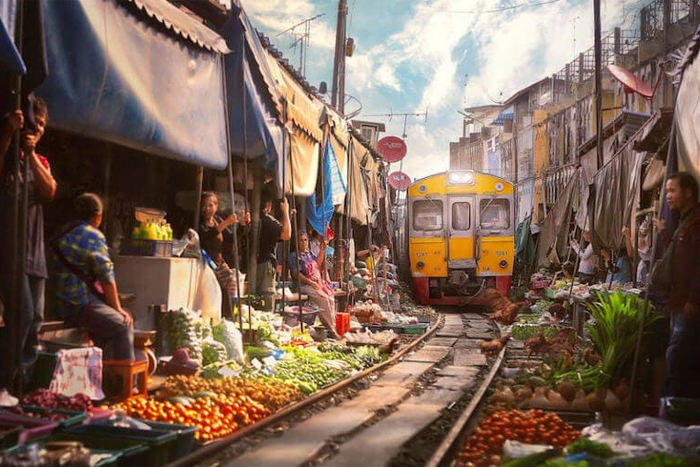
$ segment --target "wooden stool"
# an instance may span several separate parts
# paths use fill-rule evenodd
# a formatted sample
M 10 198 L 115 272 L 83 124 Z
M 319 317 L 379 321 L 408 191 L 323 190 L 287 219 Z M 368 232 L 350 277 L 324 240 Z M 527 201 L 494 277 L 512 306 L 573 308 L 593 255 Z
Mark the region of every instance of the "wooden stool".
M 108 399 L 127 399 L 133 397 L 147 397 L 148 377 L 148 362 L 145 360 L 138 361 L 120 360 L 103 360 L 103 389 Z

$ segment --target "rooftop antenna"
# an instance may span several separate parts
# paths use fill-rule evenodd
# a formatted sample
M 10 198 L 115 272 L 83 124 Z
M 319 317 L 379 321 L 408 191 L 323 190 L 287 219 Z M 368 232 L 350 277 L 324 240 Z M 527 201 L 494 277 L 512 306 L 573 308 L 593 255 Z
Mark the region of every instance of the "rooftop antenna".
M 309 46 L 311 22 L 325 15 L 325 13 L 322 13 L 306 19 L 277 34 L 276 37 L 278 37 L 285 33 L 290 32 L 294 39 L 290 47 L 296 52 L 297 45 L 299 47 L 299 68 L 298 70 L 301 75 L 305 77 L 307 50 Z M 296 27 L 304 26 L 304 32 L 300 34 L 296 34 Z
M 403 127 L 402 139 L 406 140 L 408 135 L 406 134 L 407 118 L 411 116 L 420 117 L 424 117 L 424 122 L 427 122 L 428 114 L 428 109 L 421 113 L 395 113 L 390 107 L 390 112 L 385 114 L 378 114 L 364 115 L 367 117 L 389 117 L 389 122 L 395 116 L 404 118 Z
M 577 16 L 573 18 L 569 21 L 573 24 L 573 54 L 576 55 L 576 26 L 577 22 L 580 18 L 580 16 Z

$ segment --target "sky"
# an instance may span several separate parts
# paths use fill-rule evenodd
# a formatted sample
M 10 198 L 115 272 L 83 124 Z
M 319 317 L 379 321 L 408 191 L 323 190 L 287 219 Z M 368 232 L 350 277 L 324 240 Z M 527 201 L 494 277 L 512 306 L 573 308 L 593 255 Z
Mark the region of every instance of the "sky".
M 386 133 L 380 136 L 401 136 L 404 132 L 404 116 L 389 118 L 386 114 L 428 114 L 407 117 L 405 130 L 408 153 L 402 163 L 392 164 L 391 171 L 400 169 L 415 179 L 448 169 L 449 142 L 458 140 L 462 131 L 462 117 L 458 111 L 468 107 L 502 102 L 519 90 L 560 70 L 580 53 L 593 46 L 593 0 L 347 0 L 349 11 L 346 36 L 354 38 L 356 46 L 354 56 L 346 58 L 346 113 L 361 110 L 355 118 L 386 123 Z M 295 67 L 299 66 L 299 46 L 293 47 L 296 38 L 305 32 L 304 25 L 289 29 L 309 18 L 322 15 L 310 22 L 310 32 L 306 54 L 306 79 L 317 88 L 321 80 L 331 84 L 338 0 L 243 0 L 243 5 L 256 28 L 262 31 Z M 651 0 L 600 0 L 603 35 L 617 26 L 630 30 L 638 27 L 638 9 Z

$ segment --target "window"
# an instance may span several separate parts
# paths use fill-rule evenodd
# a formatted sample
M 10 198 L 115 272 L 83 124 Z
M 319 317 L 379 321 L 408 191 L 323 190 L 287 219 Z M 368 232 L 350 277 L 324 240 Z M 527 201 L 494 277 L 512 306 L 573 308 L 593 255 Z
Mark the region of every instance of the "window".
M 502 230 L 510 228 L 510 207 L 509 200 L 505 199 L 485 199 L 480 202 L 481 214 L 480 226 L 482 229 L 497 230 Z
M 413 226 L 415 230 L 430 231 L 438 231 L 443 229 L 443 206 L 442 201 L 426 200 L 418 200 L 413 203 Z
M 467 202 L 456 202 L 452 204 L 452 230 L 469 230 L 470 226 L 470 204 Z

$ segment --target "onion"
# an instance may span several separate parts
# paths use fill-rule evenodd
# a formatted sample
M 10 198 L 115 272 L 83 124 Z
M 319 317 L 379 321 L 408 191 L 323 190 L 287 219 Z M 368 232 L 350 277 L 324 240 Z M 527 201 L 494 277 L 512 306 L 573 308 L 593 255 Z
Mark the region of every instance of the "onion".
M 549 391 L 548 399 L 550 406 L 554 409 L 565 409 L 569 407 L 569 403 L 563 398 L 561 394 L 553 390 Z
M 604 404 L 608 412 L 615 412 L 619 411 L 622 405 L 620 399 L 616 396 L 614 392 L 608 389 Z
M 546 392 L 547 388 L 543 387 L 539 387 L 535 389 L 535 393 L 531 401 L 530 406 L 534 408 L 550 408 L 550 403 L 546 396 Z
M 517 390 L 514 395 L 515 395 L 515 399 L 519 401 L 526 401 L 532 398 L 533 394 L 532 390 L 528 387 L 524 387 Z
M 571 402 L 571 410 L 580 411 L 589 411 L 589 405 L 586 398 L 585 392 L 580 388 L 576 393 L 575 399 Z

